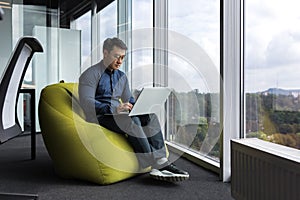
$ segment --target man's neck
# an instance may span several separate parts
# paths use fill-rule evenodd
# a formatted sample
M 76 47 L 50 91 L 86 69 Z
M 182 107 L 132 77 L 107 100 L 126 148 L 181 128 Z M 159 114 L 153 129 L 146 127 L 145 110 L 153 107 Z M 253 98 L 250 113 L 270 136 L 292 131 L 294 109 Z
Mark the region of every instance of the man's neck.
M 110 66 L 106 64 L 104 60 L 103 61 L 103 66 L 104 66 L 106 70 L 111 71 L 109 72 L 113 73 L 114 69 L 112 69 L 109 67 Z
M 101 60 L 103 61 L 103 64 L 107 69 L 109 65 L 110 64 L 106 62 L 105 59 Z

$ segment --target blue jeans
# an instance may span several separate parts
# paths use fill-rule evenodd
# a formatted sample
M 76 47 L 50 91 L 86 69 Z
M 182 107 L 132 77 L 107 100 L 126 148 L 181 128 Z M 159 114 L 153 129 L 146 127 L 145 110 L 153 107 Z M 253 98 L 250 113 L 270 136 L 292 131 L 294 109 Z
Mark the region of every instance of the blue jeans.
M 118 133 L 126 135 L 127 140 L 128 140 L 137 156 L 140 165 L 143 168 L 150 166 L 156 163 L 156 160 L 163 157 L 166 157 L 166 151 L 163 137 L 159 121 L 155 114 L 143 115 L 129 117 L 127 114 L 115 114 L 113 115 L 104 115 L 98 116 L 98 120 L 100 125 L 108 129 Z

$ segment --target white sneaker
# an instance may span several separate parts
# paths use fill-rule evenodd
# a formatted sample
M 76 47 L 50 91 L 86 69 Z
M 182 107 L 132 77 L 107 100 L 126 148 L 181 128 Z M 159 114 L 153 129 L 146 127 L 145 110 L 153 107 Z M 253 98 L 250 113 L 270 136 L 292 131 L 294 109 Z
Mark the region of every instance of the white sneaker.
M 173 182 L 181 181 L 186 180 L 190 177 L 189 176 L 188 172 L 182 170 L 178 168 L 173 164 L 169 164 L 164 167 L 160 169 L 152 169 L 150 173 L 149 173 L 151 177 L 155 178 L 154 179 L 166 181 Z

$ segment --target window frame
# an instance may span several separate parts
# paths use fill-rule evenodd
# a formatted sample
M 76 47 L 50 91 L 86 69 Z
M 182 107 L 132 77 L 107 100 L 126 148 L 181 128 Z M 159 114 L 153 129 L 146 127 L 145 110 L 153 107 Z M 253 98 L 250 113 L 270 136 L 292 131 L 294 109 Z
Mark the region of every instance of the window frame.
M 229 0 L 223 0 L 223 36 L 222 34 L 223 42 L 223 50 L 222 54 L 223 58 L 223 63 L 221 66 L 221 75 L 223 82 L 222 88 L 221 103 L 223 109 L 221 110 L 222 114 L 223 129 L 222 136 L 222 143 L 221 148 L 222 152 L 220 160 L 221 162 L 220 178 L 225 182 L 229 182 L 231 177 L 231 147 L 230 143 L 231 139 L 237 139 L 241 138 L 241 133 L 243 133 L 242 125 L 243 95 L 243 72 L 242 68 L 243 60 L 243 46 L 242 27 L 243 1 Z
M 230 158 L 230 150 L 226 149 L 226 153 L 225 156 L 222 156 L 221 153 L 225 153 L 223 152 L 222 147 L 223 142 L 221 141 L 220 154 L 220 162 L 214 161 L 193 151 L 182 147 L 172 142 L 166 141 L 169 149 L 174 152 L 179 154 L 195 163 L 212 171 L 219 174 L 221 180 L 226 181 L 229 179 L 223 179 L 222 174 L 228 174 L 222 171 L 229 169 L 226 167 L 224 167 L 224 162 L 228 164 L 228 159 L 225 161 L 221 158 Z M 157 17 L 158 19 L 156 23 L 154 23 L 154 27 L 163 28 L 167 28 L 168 8 L 167 3 L 168 5 L 168 0 L 161 1 L 157 0 L 158 1 L 154 9 L 154 17 Z M 225 9 L 223 5 L 223 0 L 220 0 L 220 68 L 220 72 L 224 71 L 223 68 L 223 47 L 224 43 L 223 38 L 223 9 Z M 167 72 L 160 71 L 158 74 L 156 69 L 155 78 L 156 82 L 162 85 L 166 85 L 168 81 L 167 80 Z M 167 51 L 161 51 L 155 58 L 154 62 L 162 64 L 167 66 L 167 62 L 168 58 Z M 224 104 L 223 103 L 222 92 L 223 85 L 221 81 L 220 94 L 221 98 L 220 105 Z M 160 35 L 155 42 L 159 42 L 163 37 L 166 41 L 168 40 L 167 36 Z M 167 45 L 159 46 L 159 48 L 167 49 Z M 222 128 L 222 115 L 221 116 L 220 123 Z M 229 138 L 226 138 L 229 142 L 231 138 L 235 138 L 230 136 Z M 220 139 L 224 137 L 222 132 Z M 231 43 L 228 41 L 227 45 Z M 219 111 L 222 113 L 225 113 L 223 111 Z M 233 4 L 235 1 L 233 0 Z
M 217 163 L 198 154 L 192 151 L 188 151 L 173 143 L 166 141 L 170 150 L 181 154 L 188 159 L 199 165 L 219 174 L 222 181 L 226 182 L 230 180 L 230 139 L 242 138 L 242 124 L 241 120 L 243 116 L 243 106 L 242 77 L 243 49 L 242 13 L 243 2 L 232 0 L 220 0 L 220 73 L 222 79 L 220 89 L 220 123 L 223 128 L 220 138 L 221 142 L 220 153 L 220 163 Z M 154 74 L 154 86 L 162 86 L 167 84 L 168 76 L 167 69 L 158 67 L 161 65 L 167 66 L 167 53 L 164 51 L 156 51 L 155 49 L 160 48 L 167 49 L 168 45 L 167 42 L 161 43 L 161 41 L 167 41 L 167 34 L 164 32 L 154 32 L 153 51 Z M 132 6 L 132 1 L 124 3 L 120 0 L 117 0 L 118 23 L 117 21 L 118 28 L 117 33 L 127 31 L 129 34 L 132 30 L 131 22 Z M 153 0 L 153 28 L 167 28 L 168 23 L 167 19 L 168 15 L 168 0 Z M 97 16 L 97 6 L 94 1 L 91 8 L 92 12 L 92 50 L 100 42 L 98 22 L 100 20 Z M 92 62 L 99 60 L 100 53 L 94 51 L 97 55 L 92 55 Z M 129 45 L 129 49 L 131 42 L 130 35 L 127 34 L 124 39 Z M 128 67 L 131 61 L 129 60 L 123 69 L 128 72 Z M 125 27 L 119 25 L 124 25 L 124 23 L 129 25 Z M 230 122 L 225 120 L 230 118 Z

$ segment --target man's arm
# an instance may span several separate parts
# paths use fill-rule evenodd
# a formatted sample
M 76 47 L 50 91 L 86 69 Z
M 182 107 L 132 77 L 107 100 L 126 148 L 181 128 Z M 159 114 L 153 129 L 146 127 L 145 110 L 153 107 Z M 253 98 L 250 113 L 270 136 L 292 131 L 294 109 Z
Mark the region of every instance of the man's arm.
M 122 78 L 123 78 L 124 82 L 124 88 L 121 99 L 122 99 L 123 102 L 128 102 L 133 105 L 134 105 L 135 101 L 134 97 L 133 97 L 129 87 L 128 79 L 127 78 L 125 74 Z
M 78 88 L 80 104 L 84 111 L 85 112 L 87 121 L 97 122 L 97 118 L 96 116 L 97 114 L 106 113 L 109 109 L 110 108 L 95 99 L 95 93 L 99 79 L 99 74 L 97 71 L 91 70 L 87 70 L 80 76 L 79 80 L 79 84 Z

